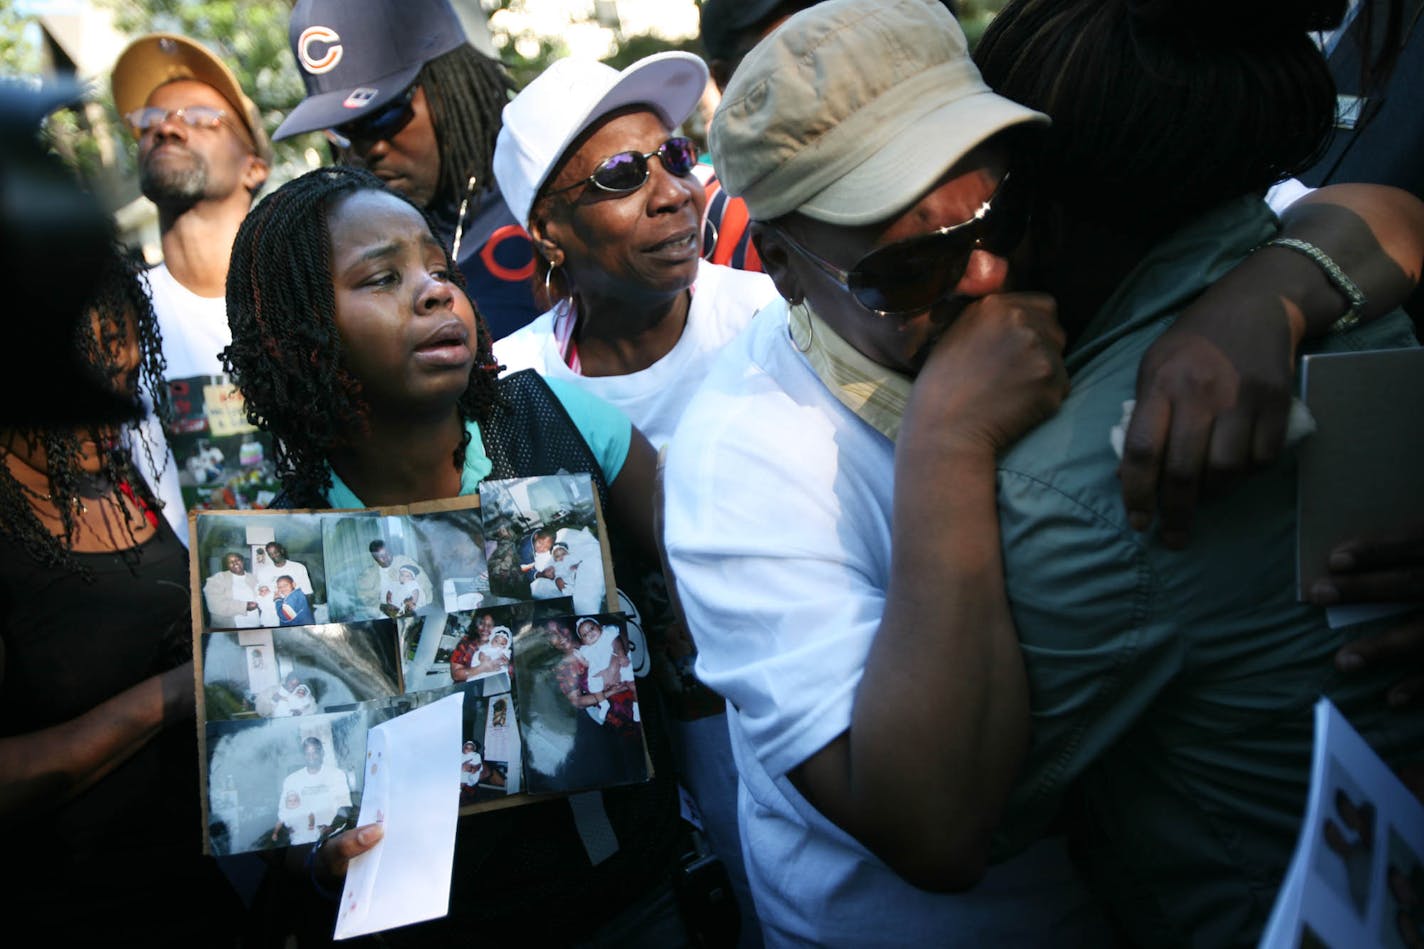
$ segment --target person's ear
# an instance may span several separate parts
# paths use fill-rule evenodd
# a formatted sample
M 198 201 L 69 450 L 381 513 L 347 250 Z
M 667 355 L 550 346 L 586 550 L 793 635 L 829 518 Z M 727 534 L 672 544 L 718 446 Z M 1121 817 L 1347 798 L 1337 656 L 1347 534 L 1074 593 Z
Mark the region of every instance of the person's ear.
M 751 225 L 751 239 L 762 262 L 763 270 L 774 282 L 780 295 L 793 304 L 801 302 L 806 297 L 799 278 L 790 262 L 792 251 L 782 238 L 778 229 L 754 221 Z
M 561 267 L 566 257 L 558 239 L 559 226 L 546 215 L 537 213 L 532 216 L 528 226 L 531 241 L 536 249 L 553 268 Z
M 270 172 L 270 168 L 266 160 L 254 154 L 248 156 L 248 161 L 242 177 L 242 184 L 249 194 L 256 194 L 266 182 Z

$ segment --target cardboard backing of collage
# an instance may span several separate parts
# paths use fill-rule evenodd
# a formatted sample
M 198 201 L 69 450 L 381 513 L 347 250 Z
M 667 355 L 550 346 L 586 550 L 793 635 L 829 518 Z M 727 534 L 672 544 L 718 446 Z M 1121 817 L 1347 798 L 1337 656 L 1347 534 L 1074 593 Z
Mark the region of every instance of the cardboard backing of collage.
M 381 778 L 386 808 L 398 807 L 404 782 L 448 782 L 451 805 L 464 815 L 597 788 L 647 781 L 652 774 L 629 657 L 646 646 L 629 638 L 627 615 L 614 609 L 619 603 L 603 514 L 589 475 L 562 474 L 483 483 L 477 496 L 411 505 L 353 510 L 197 510 L 189 513 L 195 678 L 205 849 L 216 855 L 310 843 L 352 822 L 360 809 L 372 728 L 453 695 L 462 695 L 461 727 L 436 743 L 450 754 Z

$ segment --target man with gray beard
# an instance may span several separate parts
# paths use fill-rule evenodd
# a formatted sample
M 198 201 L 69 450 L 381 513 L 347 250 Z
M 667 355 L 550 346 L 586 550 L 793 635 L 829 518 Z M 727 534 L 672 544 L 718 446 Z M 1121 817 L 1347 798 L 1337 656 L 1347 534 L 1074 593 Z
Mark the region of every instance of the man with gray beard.
M 163 262 L 146 273 L 163 338 L 169 379 L 222 372 L 218 352 L 230 342 L 224 298 L 231 244 L 255 196 L 267 179 L 272 151 L 256 105 L 243 93 L 235 76 L 219 58 L 197 42 L 175 34 L 155 33 L 137 38 L 119 55 L 111 75 L 115 105 L 137 139 L 141 190 L 158 208 Z
M 169 381 L 223 373 L 219 352 L 231 341 L 224 296 L 231 246 L 255 196 L 268 177 L 272 149 L 257 107 L 242 91 L 235 76 L 221 60 L 202 45 L 176 34 L 154 33 L 135 39 L 117 58 L 111 76 L 115 105 L 135 137 L 142 192 L 158 209 L 163 261 L 146 272 L 153 308 L 160 327 Z M 163 512 L 181 540 L 188 541 L 187 521 L 177 464 L 170 454 L 154 460 L 149 479 L 164 505 Z M 161 444 L 160 426 L 152 413 L 141 423 L 150 444 Z

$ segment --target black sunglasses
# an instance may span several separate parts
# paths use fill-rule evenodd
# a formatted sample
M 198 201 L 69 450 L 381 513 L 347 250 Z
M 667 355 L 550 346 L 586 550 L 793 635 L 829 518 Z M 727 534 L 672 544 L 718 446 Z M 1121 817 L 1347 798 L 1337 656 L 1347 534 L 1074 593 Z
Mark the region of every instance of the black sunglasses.
M 638 190 L 648 179 L 651 173 L 648 159 L 657 156 L 667 171 L 678 177 L 684 177 L 691 173 L 697 161 L 696 146 L 686 137 L 671 137 L 652 152 L 642 153 L 633 150 L 616 153 L 600 163 L 588 177 L 565 187 L 546 192 L 547 197 L 590 184 L 603 191 L 613 193 L 628 193 Z
M 951 295 L 962 278 L 974 249 L 1002 255 L 1013 250 L 1024 235 L 1031 205 L 1030 190 L 1022 180 L 1011 184 L 1012 174 L 1006 173 L 970 219 L 929 233 L 871 250 L 846 272 L 797 242 L 782 228 L 776 229 L 787 244 L 830 276 L 863 307 L 881 317 L 903 316 L 923 312 Z
M 401 132 L 415 116 L 412 104 L 416 86 L 412 85 L 402 93 L 381 107 L 359 118 L 326 131 L 327 138 L 340 148 L 349 148 L 357 141 L 373 142 L 390 139 Z

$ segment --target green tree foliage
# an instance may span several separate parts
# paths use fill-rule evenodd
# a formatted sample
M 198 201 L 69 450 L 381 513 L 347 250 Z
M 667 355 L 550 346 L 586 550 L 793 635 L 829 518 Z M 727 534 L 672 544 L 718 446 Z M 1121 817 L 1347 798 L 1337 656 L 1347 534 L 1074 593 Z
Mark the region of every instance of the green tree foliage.
M 501 11 L 525 12 L 530 0 L 483 0 L 482 6 L 491 16 L 491 33 L 502 62 L 509 71 L 517 89 L 521 89 L 554 61 L 569 54 L 568 48 L 557 35 L 546 35 L 528 31 L 513 32 L 503 25 L 508 22 L 494 15 Z M 700 42 L 696 36 L 672 41 L 654 34 L 638 34 L 625 36 L 615 30 L 616 49 L 602 60 L 617 69 L 622 69 L 639 59 L 657 52 L 679 50 L 701 54 Z M 589 0 L 589 18 L 596 17 L 596 4 Z
M 491 37 L 501 61 L 509 72 L 516 90 L 521 89 L 554 61 L 568 54 L 568 48 L 558 35 L 543 35 L 529 30 L 513 31 L 500 25 L 508 21 L 494 15 L 504 11 L 524 12 L 525 0 L 482 0 L 481 5 L 490 19 Z
M 1008 0 L 957 0 L 958 18 L 964 31 L 970 48 L 972 49 L 993 18 L 1002 8 Z
M 90 0 L 113 11 L 118 29 L 133 35 L 159 30 L 178 33 L 204 42 L 226 62 L 258 106 L 270 133 L 304 96 L 304 86 L 288 46 L 287 31 L 292 0 Z M 50 122 L 55 148 L 116 204 L 136 196 L 132 143 L 114 109 L 107 81 L 97 81 L 92 94 L 109 122 L 95 122 L 94 109 L 59 114 Z M 495 16 L 490 26 L 496 47 L 518 90 L 569 50 L 561 37 L 528 30 L 511 34 Z M 0 0 L 0 75 L 36 75 L 43 60 L 29 14 L 21 4 Z M 651 53 L 674 48 L 701 53 L 697 36 L 674 42 L 655 35 L 616 35 L 617 47 L 604 61 L 620 69 Z M 960 20 L 972 46 L 1007 0 L 957 0 Z M 315 132 L 274 144 L 276 163 L 299 169 L 306 164 L 302 153 L 314 147 L 320 156 L 328 154 L 324 138 Z M 504 10 L 523 12 L 531 0 L 479 0 L 489 16 Z M 110 135 L 113 148 L 98 147 L 96 136 Z M 599 9 L 589 0 L 589 17 Z
M 210 48 L 229 66 L 259 108 L 269 133 L 303 96 L 304 88 L 286 41 L 290 4 L 287 0 L 89 0 L 96 7 L 108 9 L 119 31 L 134 36 L 162 30 L 193 38 Z M 116 208 L 138 196 L 133 140 L 113 103 L 107 76 L 91 77 L 90 107 L 58 111 L 48 120 L 46 131 L 53 146 L 108 205 Z M 43 65 L 33 38 L 32 13 L 0 0 L 0 73 L 37 75 Z M 305 166 L 302 154 L 309 146 L 325 150 L 324 138 L 311 134 L 275 144 L 275 162 L 279 167 L 290 162 Z
M 41 59 L 34 31 L 29 28 L 31 17 L 19 11 L 14 4 L 0 1 L 0 77 L 33 76 L 39 71 Z
M 677 41 L 671 41 L 655 34 L 639 34 L 625 37 L 615 52 L 602 61 L 620 70 L 640 59 L 658 52 L 677 50 L 688 52 L 701 56 L 703 51 L 699 40 L 696 36 Z

